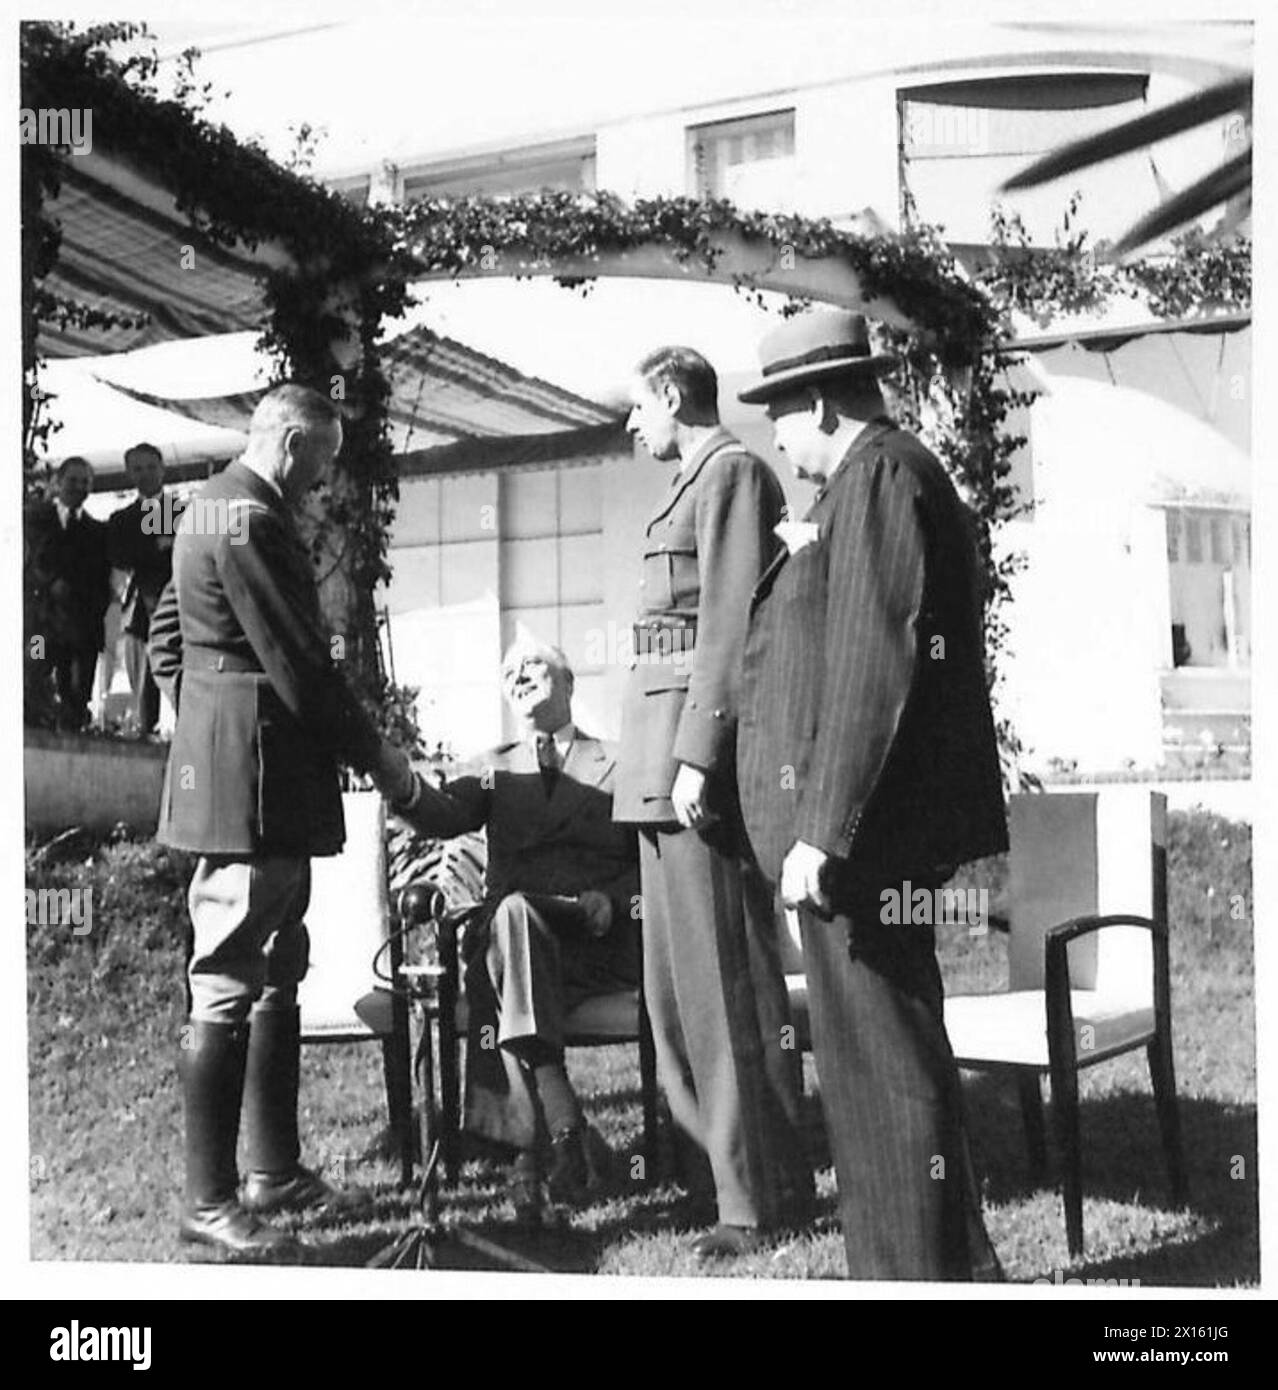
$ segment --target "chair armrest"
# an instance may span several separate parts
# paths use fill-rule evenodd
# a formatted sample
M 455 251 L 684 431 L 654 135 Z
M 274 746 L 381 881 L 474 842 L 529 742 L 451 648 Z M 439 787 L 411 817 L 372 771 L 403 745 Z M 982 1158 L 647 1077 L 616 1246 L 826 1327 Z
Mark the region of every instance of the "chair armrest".
M 1160 935 L 1165 939 L 1169 931 L 1166 921 L 1136 915 L 1116 914 L 1107 916 L 1087 915 L 1072 919 L 1048 929 L 1045 935 L 1045 943 L 1049 954 L 1053 949 L 1062 953 L 1069 942 L 1110 927 L 1133 926 L 1149 930 L 1156 938 Z
M 1072 919 L 1048 929 L 1044 937 L 1045 960 L 1045 996 L 1049 1050 L 1076 1062 L 1068 955 L 1068 946 L 1072 942 L 1110 927 L 1134 927 L 1146 929 L 1151 933 L 1153 946 L 1154 995 L 1156 1023 L 1160 1027 L 1170 1019 L 1168 928 L 1166 921 L 1135 915 L 1118 914 L 1114 915 L 1087 915 Z

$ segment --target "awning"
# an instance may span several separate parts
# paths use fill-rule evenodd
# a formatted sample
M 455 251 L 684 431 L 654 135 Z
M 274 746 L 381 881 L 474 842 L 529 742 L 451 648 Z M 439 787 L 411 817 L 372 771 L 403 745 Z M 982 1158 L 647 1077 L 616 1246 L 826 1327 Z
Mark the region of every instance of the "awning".
M 254 250 L 221 248 L 193 230 L 169 191 L 147 179 L 120 160 L 93 153 L 64 160 L 60 193 L 46 207 L 61 226 L 62 240 L 57 263 L 45 283 L 46 290 L 98 311 L 145 320 L 132 327 L 91 328 L 42 326 L 38 349 L 48 358 L 98 356 L 170 341 L 260 328 L 266 317 L 261 279 L 271 268 L 288 263 L 282 250 L 263 245 Z
M 613 423 L 618 413 L 551 384 L 523 374 L 504 363 L 420 327 L 387 344 L 382 356 L 392 387 L 389 412 L 394 450 L 400 454 L 450 445 L 466 439 L 521 437 L 557 433 Z M 131 398 L 205 424 L 246 432 L 251 414 L 266 388 L 223 395 L 198 397 L 163 394 L 113 380 L 105 368 L 96 379 Z

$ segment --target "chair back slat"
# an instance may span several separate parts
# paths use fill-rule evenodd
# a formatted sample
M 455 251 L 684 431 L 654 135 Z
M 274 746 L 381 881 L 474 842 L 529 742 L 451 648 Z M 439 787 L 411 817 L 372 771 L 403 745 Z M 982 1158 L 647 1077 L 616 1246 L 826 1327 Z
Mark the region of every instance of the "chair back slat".
M 1049 928 L 1077 916 L 1125 913 L 1153 918 L 1165 908 L 1166 798 L 1139 787 L 1114 786 L 1099 792 L 1013 795 L 1009 805 L 1011 928 L 1009 947 L 1009 987 L 1018 990 L 1044 987 L 1044 936 Z M 1068 946 L 1071 982 L 1074 989 L 1098 990 L 1107 997 L 1145 1007 L 1151 1002 L 1152 962 L 1150 933 L 1134 927 L 1114 929 L 1084 937 Z
M 347 839 L 340 855 L 313 859 L 310 904 L 305 918 L 310 940 L 310 966 L 299 988 L 303 1036 L 319 1037 L 329 1034 L 372 1035 L 372 1031 L 356 1011 L 356 1004 L 381 984 L 373 970 L 373 958 L 387 935 L 389 919 L 385 838 L 385 812 L 380 793 L 352 792 L 342 795 Z

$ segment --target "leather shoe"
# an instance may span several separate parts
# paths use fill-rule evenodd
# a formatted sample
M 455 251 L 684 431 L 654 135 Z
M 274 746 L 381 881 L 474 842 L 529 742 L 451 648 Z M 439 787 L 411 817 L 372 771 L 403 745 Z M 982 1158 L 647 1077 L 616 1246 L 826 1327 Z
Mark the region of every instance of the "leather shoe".
M 185 1242 L 209 1245 L 237 1255 L 266 1255 L 290 1253 L 298 1247 L 292 1236 L 268 1224 L 233 1200 L 211 1205 L 184 1209 L 179 1226 L 179 1239 Z
M 766 1243 L 756 1228 L 719 1223 L 710 1230 L 702 1233 L 693 1240 L 690 1247 L 695 1257 L 702 1262 L 735 1258 L 755 1253 Z
M 590 1183 L 590 1167 L 587 1157 L 585 1141 L 585 1127 L 579 1124 L 559 1131 L 551 1137 L 547 1187 L 552 1201 L 568 1204 L 578 1204 L 586 1198 Z
M 368 1197 L 363 1193 L 345 1191 L 332 1187 L 310 1170 L 298 1165 L 291 1174 L 277 1174 L 250 1172 L 246 1178 L 241 1202 L 244 1208 L 251 1213 L 267 1214 L 285 1211 L 295 1212 L 313 1210 L 345 1217 L 355 1217 L 368 1208 Z
M 508 1191 L 514 1207 L 516 1222 L 522 1226 L 537 1227 L 542 1226 L 545 1198 L 538 1154 L 532 1150 L 523 1150 L 518 1156 L 510 1168 L 508 1176 Z

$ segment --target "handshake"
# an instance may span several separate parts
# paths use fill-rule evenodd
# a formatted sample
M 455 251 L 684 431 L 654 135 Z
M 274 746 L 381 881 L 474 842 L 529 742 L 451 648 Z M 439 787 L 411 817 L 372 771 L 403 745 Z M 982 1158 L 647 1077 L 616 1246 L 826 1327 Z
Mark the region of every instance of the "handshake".
M 403 750 L 386 740 L 382 740 L 375 759 L 369 771 L 375 786 L 396 809 L 408 809 L 416 802 L 418 793 L 418 782 L 409 757 Z

